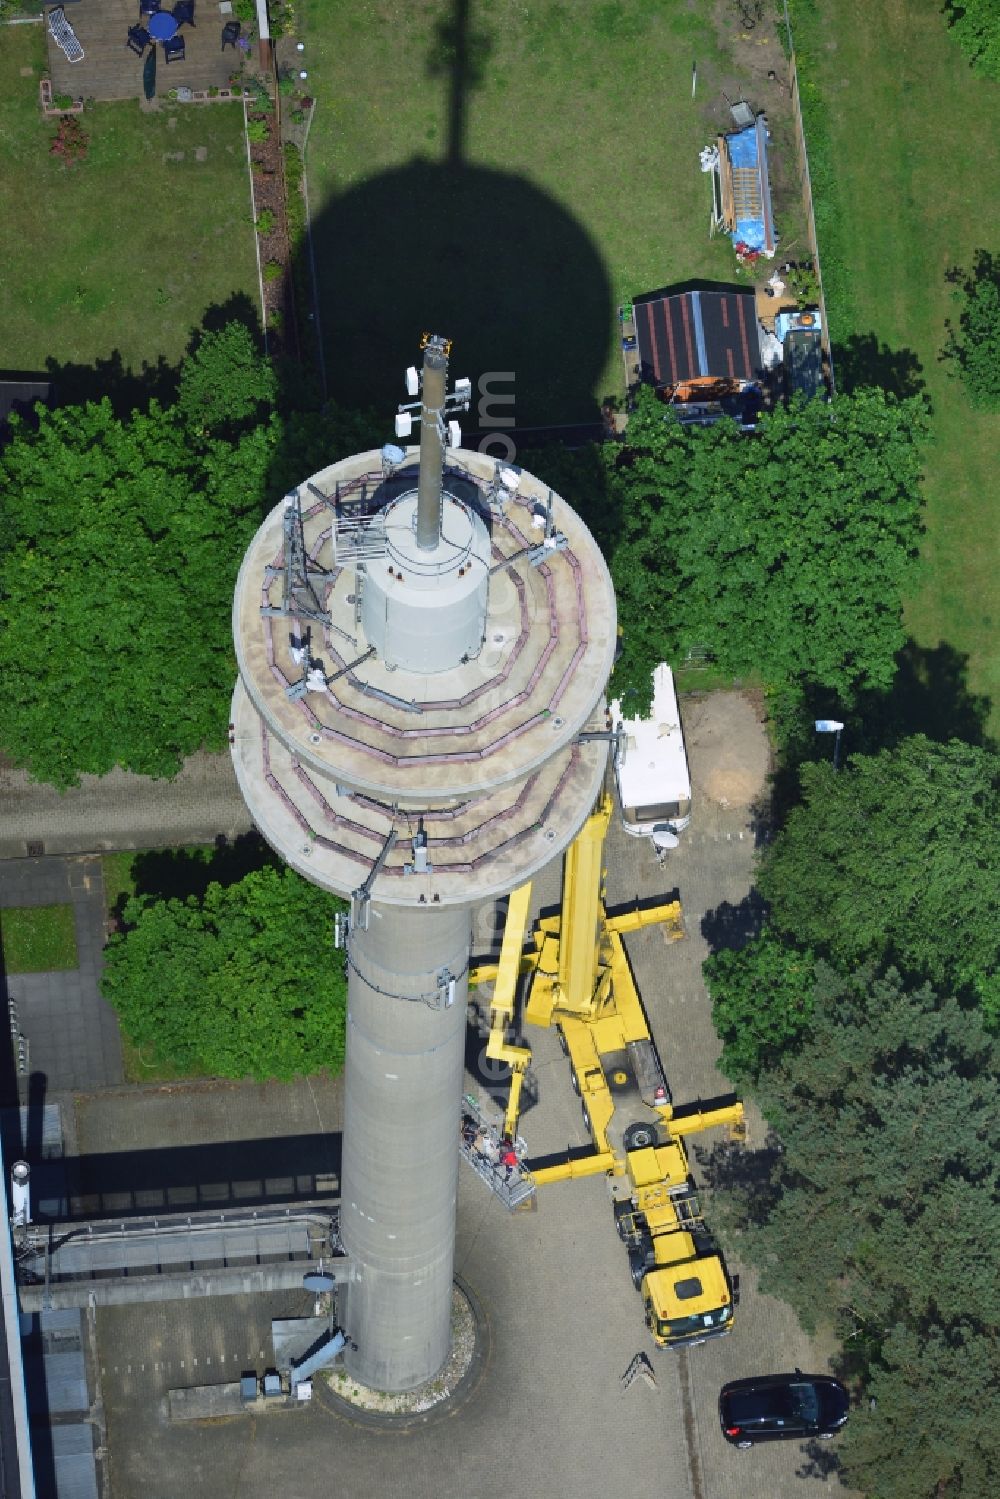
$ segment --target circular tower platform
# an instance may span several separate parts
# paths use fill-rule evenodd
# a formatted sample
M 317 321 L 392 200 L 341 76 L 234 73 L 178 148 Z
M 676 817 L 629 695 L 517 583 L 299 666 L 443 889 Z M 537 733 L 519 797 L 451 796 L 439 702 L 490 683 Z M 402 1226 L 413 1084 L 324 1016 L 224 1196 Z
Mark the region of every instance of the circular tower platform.
M 522 475 L 518 493 L 497 504 L 494 460 L 468 450 L 451 451 L 444 478 L 442 550 L 462 567 L 434 572 L 441 558 L 417 551 L 411 529 L 417 452 L 410 449 L 405 463 L 386 476 L 378 450 L 352 457 L 317 473 L 299 488 L 303 548 L 316 606 L 286 575 L 286 506 L 273 509 L 246 553 L 234 597 L 234 631 L 240 674 L 233 702 L 233 759 L 242 792 L 263 835 L 294 868 L 328 890 L 348 895 L 362 883 L 394 828 L 399 839 L 377 876 L 371 897 L 394 905 L 463 904 L 507 893 L 546 864 L 576 834 L 600 788 L 607 757 L 606 742 L 579 739 L 580 731 L 605 729 L 603 694 L 617 642 L 614 596 L 606 566 L 592 535 L 572 509 L 529 474 Z M 435 601 L 445 606 L 452 595 L 459 603 L 438 616 L 451 622 L 441 652 L 459 663 L 446 670 L 416 670 L 408 663 L 434 655 Z M 426 869 L 417 870 L 412 844 L 421 827 L 426 839 Z M 304 598 L 316 618 L 280 610 Z M 391 595 L 405 595 L 396 614 L 386 614 Z M 485 602 L 485 624 L 474 625 L 479 599 Z

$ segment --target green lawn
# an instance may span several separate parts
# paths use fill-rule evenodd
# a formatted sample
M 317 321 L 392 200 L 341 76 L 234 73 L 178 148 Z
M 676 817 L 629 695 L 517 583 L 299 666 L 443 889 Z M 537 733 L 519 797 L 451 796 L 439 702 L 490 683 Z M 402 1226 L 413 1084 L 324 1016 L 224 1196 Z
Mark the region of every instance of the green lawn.
M 258 306 L 255 256 L 241 111 L 234 105 L 165 108 L 156 114 L 141 114 L 137 102 L 94 105 L 79 117 L 90 139 L 88 159 L 69 169 L 48 154 L 55 123 L 43 120 L 38 105 L 38 81 L 46 56 L 41 26 L 4 27 L 0 63 L 0 151 L 5 165 L 0 180 L 0 319 L 3 329 L 3 366 L 8 370 L 44 372 L 54 360 L 62 402 L 111 391 L 142 396 L 154 382 L 141 387 L 126 375 L 175 366 L 207 309 L 237 297 L 254 312 Z
M 945 341 L 945 321 L 957 314 L 944 273 L 955 264 L 968 266 L 977 246 L 1000 251 L 1000 159 L 996 139 L 1000 86 L 973 76 L 954 41 L 948 35 L 939 0 L 915 0 L 871 6 L 858 0 L 826 0 L 813 24 L 806 13 L 796 24 L 797 40 L 810 46 L 813 75 L 822 88 L 837 187 L 835 247 L 846 267 L 844 304 L 830 308 L 834 343 L 873 333 L 891 352 L 912 351 L 933 406 L 933 442 L 927 455 L 925 572 L 920 589 L 908 603 L 907 622 L 919 643 L 931 647 L 942 641 L 969 657 L 968 686 L 993 699 L 993 732 L 1000 732 L 1000 654 L 995 647 L 1000 620 L 1000 535 L 995 506 L 997 456 L 1000 451 L 1000 416 L 975 413 L 939 356 Z
M 0 916 L 4 968 L 9 973 L 44 972 L 75 969 L 78 965 L 73 905 L 66 904 L 40 907 L 5 908 Z
M 120 901 L 134 894 L 136 888 L 132 868 L 136 854 L 132 851 L 104 854 L 101 859 L 105 904 L 105 908 L 109 916 L 113 915 Z
M 448 1 L 403 7 L 380 0 L 304 0 L 303 25 L 310 83 L 319 101 L 309 143 L 308 166 L 327 362 L 333 391 L 340 399 L 374 401 L 392 411 L 421 329 L 430 327 L 455 338 L 455 374 L 513 370 L 517 422 L 534 424 L 590 417 L 596 397 L 621 391 L 623 377 L 615 309 L 628 296 L 691 277 L 732 281 L 735 263 L 728 240 L 708 240 L 709 182 L 698 170 L 698 153 L 726 120 L 721 88 L 733 91 L 735 71 L 721 55 L 707 7 L 642 0 L 491 0 L 472 0 L 465 66 L 439 30 L 455 9 Z M 698 97 L 692 101 L 691 74 L 698 60 Z

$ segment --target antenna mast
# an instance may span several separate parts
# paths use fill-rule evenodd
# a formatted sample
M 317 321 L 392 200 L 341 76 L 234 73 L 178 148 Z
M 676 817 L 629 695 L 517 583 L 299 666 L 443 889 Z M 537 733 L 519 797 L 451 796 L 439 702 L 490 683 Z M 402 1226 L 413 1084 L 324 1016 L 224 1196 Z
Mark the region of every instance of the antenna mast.
M 450 341 L 434 334 L 425 336 L 421 394 L 421 428 L 416 539 L 421 550 L 434 550 L 438 544 L 441 528 L 444 451 L 446 435 L 444 421 Z

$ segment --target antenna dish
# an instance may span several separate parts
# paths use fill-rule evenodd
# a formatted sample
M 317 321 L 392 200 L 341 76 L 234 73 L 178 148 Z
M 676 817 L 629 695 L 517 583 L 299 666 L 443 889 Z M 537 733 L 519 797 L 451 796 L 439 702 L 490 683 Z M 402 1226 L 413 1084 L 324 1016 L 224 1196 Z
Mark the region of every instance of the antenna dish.
M 655 828 L 652 835 L 652 841 L 655 848 L 665 851 L 677 848 L 679 844 L 679 838 L 667 828 Z
M 462 437 L 460 424 L 454 420 L 448 421 L 448 445 L 453 448 L 457 448 L 461 446 L 461 439 Z
M 412 431 L 412 417 L 410 413 L 406 412 L 399 412 L 395 418 L 395 435 L 399 438 L 409 437 Z
M 500 469 L 499 476 L 501 484 L 511 493 L 515 493 L 519 486 L 522 472 L 520 468 L 513 466 L 505 466 Z
M 404 449 L 394 444 L 386 444 L 382 447 L 381 454 L 383 463 L 390 466 L 395 466 L 400 464 L 405 461 L 406 454 Z
M 309 1272 L 303 1278 L 303 1288 L 313 1293 L 324 1293 L 334 1289 L 335 1281 L 332 1276 L 324 1272 Z
M 420 386 L 420 379 L 418 371 L 415 366 L 411 366 L 406 369 L 405 376 L 405 386 L 407 394 L 412 397 L 418 394 Z

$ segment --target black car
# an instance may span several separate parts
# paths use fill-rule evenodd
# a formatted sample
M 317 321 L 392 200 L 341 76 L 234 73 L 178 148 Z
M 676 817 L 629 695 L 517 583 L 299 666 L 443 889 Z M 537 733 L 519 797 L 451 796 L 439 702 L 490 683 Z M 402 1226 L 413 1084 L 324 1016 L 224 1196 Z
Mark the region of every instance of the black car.
M 849 1417 L 849 1396 L 843 1384 L 828 1376 L 805 1375 L 798 1369 L 794 1373 L 760 1376 L 728 1383 L 720 1390 L 719 1413 L 723 1436 L 738 1448 L 749 1448 L 758 1442 L 779 1439 L 829 1438 L 841 1429 Z

